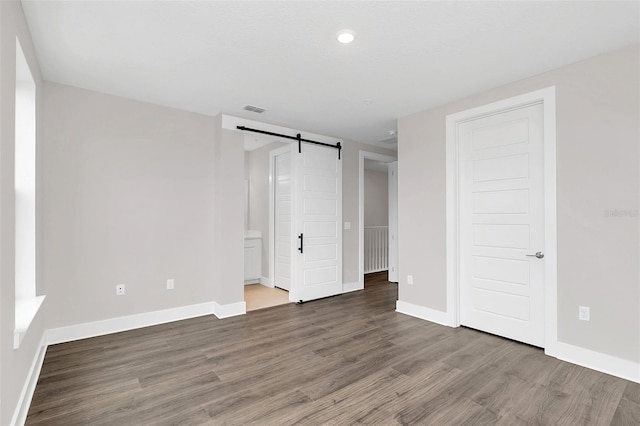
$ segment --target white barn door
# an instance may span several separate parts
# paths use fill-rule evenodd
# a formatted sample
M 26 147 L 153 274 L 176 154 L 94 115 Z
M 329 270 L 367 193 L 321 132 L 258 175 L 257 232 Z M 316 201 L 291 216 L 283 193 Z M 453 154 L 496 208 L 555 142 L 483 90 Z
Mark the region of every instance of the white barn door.
M 292 254 L 294 269 L 294 279 L 290 296 L 290 300 L 305 302 L 342 293 L 342 162 L 338 157 L 338 149 L 303 143 L 301 153 L 293 151 L 294 161 L 294 224 L 295 232 Z
M 544 346 L 544 182 L 543 105 L 537 104 L 461 123 L 458 128 L 459 154 L 460 226 L 460 324 L 537 346 Z

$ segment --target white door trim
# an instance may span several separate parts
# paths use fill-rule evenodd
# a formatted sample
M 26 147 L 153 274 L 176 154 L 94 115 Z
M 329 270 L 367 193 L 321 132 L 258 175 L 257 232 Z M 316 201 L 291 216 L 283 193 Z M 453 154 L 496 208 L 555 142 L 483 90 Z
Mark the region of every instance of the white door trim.
M 272 288 L 275 287 L 275 213 L 275 188 L 274 190 L 275 180 L 274 176 L 275 170 L 275 157 L 279 155 L 284 154 L 291 151 L 291 146 L 290 144 L 277 148 L 269 152 L 269 280 L 270 282 L 268 286 Z
M 544 156 L 545 246 L 545 353 L 553 356 L 558 345 L 557 330 L 557 231 L 556 208 L 556 113 L 555 86 L 536 91 L 446 116 L 446 219 L 447 283 L 447 313 L 448 325 L 455 327 L 460 326 L 459 309 L 459 175 L 458 141 L 457 128 L 459 123 L 498 113 L 536 103 L 542 103 L 544 122 Z
M 396 157 L 360 150 L 359 153 L 359 214 L 358 218 L 359 228 L 359 241 L 358 245 L 359 261 L 358 289 L 364 289 L 364 160 L 368 159 L 387 163 L 397 161 Z
M 388 214 L 389 236 L 388 281 L 398 284 L 399 279 L 399 262 L 398 249 L 399 247 L 398 232 L 398 163 L 399 162 L 395 161 L 387 164 L 388 186 Z

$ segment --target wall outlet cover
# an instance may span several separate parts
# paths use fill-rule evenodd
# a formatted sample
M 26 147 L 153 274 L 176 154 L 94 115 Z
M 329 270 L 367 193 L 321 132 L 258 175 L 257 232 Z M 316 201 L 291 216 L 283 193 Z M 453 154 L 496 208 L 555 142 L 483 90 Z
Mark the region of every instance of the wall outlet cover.
M 590 307 L 584 306 L 579 306 L 579 320 L 586 321 L 590 321 Z

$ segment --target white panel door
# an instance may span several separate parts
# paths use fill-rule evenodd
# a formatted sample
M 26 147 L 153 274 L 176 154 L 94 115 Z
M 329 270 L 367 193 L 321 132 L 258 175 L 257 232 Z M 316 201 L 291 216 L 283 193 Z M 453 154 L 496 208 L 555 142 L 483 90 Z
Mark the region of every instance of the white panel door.
M 287 290 L 291 289 L 291 263 L 292 216 L 293 207 L 292 202 L 292 174 L 291 153 L 287 152 L 274 156 L 274 222 L 274 286 Z
M 388 209 L 389 235 L 388 240 L 389 248 L 388 271 L 388 281 L 398 283 L 398 196 L 398 162 L 396 161 L 388 164 Z
M 294 180 L 295 216 L 294 225 L 296 232 L 294 238 L 295 244 L 292 256 L 295 256 L 294 265 L 294 281 L 291 298 L 296 301 L 308 301 L 342 293 L 342 185 L 341 181 L 342 171 L 342 161 L 338 159 L 338 153 L 336 149 L 317 145 L 303 144 L 301 153 L 293 152 L 295 168 Z
M 543 106 L 538 104 L 462 123 L 458 126 L 460 173 L 460 323 L 467 326 L 537 346 L 544 346 L 544 253 Z

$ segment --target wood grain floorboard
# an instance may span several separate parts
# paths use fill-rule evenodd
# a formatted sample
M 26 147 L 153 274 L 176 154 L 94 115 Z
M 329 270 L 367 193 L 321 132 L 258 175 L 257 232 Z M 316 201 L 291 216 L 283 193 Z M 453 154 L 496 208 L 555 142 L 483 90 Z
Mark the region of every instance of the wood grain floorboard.
M 640 384 L 628 382 L 623 393 L 621 400 L 617 407 L 612 420 L 612 424 L 617 426 L 636 425 L 640 425 Z
M 288 304 L 250 312 L 246 315 L 222 320 L 208 316 L 67 343 L 49 346 L 28 416 L 27 425 L 99 426 L 194 425 L 338 425 L 361 424 L 384 425 L 640 425 L 640 385 L 547 357 L 540 349 L 466 328 L 452 329 L 394 312 L 398 286 L 387 282 L 385 273 L 367 275 L 365 290 L 298 305 Z

